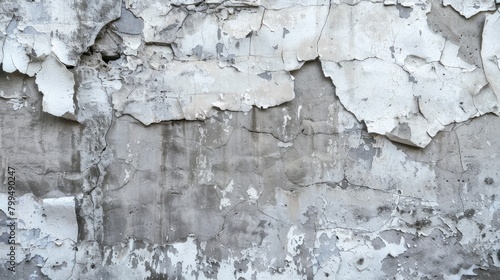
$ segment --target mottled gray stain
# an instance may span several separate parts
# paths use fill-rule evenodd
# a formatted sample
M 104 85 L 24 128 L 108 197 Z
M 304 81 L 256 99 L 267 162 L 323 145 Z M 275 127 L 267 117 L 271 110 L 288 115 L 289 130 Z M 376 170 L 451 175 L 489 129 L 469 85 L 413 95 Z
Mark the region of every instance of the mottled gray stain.
M 224 49 L 224 44 L 222 43 L 217 43 L 216 48 L 217 55 L 221 55 L 223 53 Z
M 127 34 L 136 35 L 142 34 L 144 26 L 144 21 L 140 18 L 137 17 L 130 11 L 123 6 L 121 10 L 121 14 L 120 18 L 115 21 L 111 23 L 112 27 L 116 28 L 117 31 Z
M 401 18 L 408 19 L 411 15 L 412 10 L 413 12 L 413 8 L 409 7 L 405 7 L 399 4 L 397 4 L 396 7 L 397 8 L 399 12 L 399 15 Z
M 267 72 L 264 72 L 257 75 L 263 79 L 268 80 L 266 81 L 271 81 L 272 77 L 272 74 L 271 73 L 266 71 Z
M 203 57 L 203 46 L 199 45 L 196 46 L 196 47 L 192 49 L 193 54 L 197 56 L 200 59 L 204 58 Z
M 427 16 L 427 23 L 432 29 L 441 34 L 446 38 L 460 45 L 458 55 L 462 60 L 480 67 L 482 67 L 480 52 L 481 46 L 481 34 L 483 27 L 486 14 L 482 13 L 467 20 L 450 7 L 443 7 L 441 1 L 437 0 L 431 0 L 432 7 L 431 10 Z
M 283 33 L 282 37 L 285 38 L 286 35 L 290 33 L 290 32 L 287 28 L 283 27 Z

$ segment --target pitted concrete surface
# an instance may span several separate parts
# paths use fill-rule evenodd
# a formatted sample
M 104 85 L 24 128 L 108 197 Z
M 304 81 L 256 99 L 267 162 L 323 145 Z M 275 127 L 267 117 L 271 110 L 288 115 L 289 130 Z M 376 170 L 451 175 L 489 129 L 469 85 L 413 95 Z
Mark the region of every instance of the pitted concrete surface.
M 216 0 L 38 1 L 11 0 L 0 3 L 0 117 L 0 164 L 2 172 L 0 199 L 0 279 L 496 279 L 500 278 L 500 158 L 499 85 L 500 75 L 500 20 L 495 1 L 438 1 Z M 15 216 L 8 208 L 9 167 L 15 168 Z M 16 219 L 15 244 L 10 242 L 12 217 Z M 15 265 L 10 264 L 11 245 L 15 247 Z

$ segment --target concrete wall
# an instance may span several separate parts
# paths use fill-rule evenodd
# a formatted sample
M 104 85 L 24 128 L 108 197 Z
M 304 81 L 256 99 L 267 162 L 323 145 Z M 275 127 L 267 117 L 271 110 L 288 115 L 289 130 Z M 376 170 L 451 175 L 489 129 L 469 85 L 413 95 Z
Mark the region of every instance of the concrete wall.
M 500 88 L 500 14 L 493 0 L 396 1 L 306 0 L 224 0 L 30 1 L 13 0 L 0 2 L 0 64 L 0 166 L 2 171 L 0 191 L 0 279 L 443 279 L 500 279 L 500 124 L 498 120 Z M 15 180 L 15 193 L 7 188 Z M 12 246 L 16 255 L 12 265 Z

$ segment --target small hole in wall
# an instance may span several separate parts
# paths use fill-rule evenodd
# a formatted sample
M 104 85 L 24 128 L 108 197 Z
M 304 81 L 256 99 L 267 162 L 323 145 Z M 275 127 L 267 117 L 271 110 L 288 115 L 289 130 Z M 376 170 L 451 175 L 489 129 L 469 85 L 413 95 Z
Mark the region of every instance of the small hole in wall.
M 357 262 L 358 265 L 363 265 L 364 261 L 364 258 L 360 258 Z
M 325 273 L 325 277 L 329 277 L 329 273 Z
M 492 185 L 494 182 L 494 181 L 491 177 L 487 177 L 484 179 L 484 183 L 488 185 Z
M 95 264 L 91 264 L 90 267 L 93 269 L 95 269 Z

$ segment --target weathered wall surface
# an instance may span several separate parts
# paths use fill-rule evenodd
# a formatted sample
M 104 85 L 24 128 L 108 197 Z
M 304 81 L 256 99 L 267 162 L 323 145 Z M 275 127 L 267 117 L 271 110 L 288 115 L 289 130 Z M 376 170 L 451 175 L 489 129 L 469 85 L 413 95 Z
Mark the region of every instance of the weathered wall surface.
M 396 1 L 276 0 L 182 0 L 30 1 L 10 0 L 0 2 L 0 123 L 0 166 L 3 173 L 0 197 L 0 279 L 500 279 L 500 124 L 498 120 L 500 88 L 500 14 L 493 0 Z M 15 168 L 15 193 L 8 188 Z M 12 246 L 16 256 L 12 265 Z

